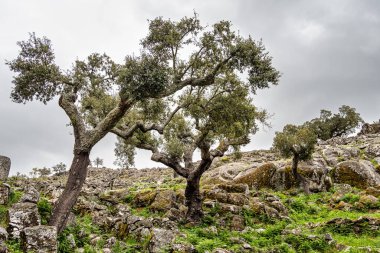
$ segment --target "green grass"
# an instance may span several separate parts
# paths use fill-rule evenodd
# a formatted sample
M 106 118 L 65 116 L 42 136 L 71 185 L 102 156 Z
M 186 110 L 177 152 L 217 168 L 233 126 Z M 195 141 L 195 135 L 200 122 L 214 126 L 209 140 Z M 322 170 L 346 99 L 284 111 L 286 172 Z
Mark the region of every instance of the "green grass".
M 379 237 L 374 237 L 366 235 L 352 235 L 354 234 L 348 235 L 342 235 L 334 233 L 333 234 L 333 238 L 340 243 L 348 246 L 357 247 L 361 247 L 368 246 L 378 248 L 380 248 L 380 241 Z
M 5 227 L 7 226 L 7 213 L 9 208 L 14 204 L 18 202 L 23 194 L 23 193 L 24 192 L 11 190 L 9 198 L 9 201 L 7 205 L 0 205 L 0 226 Z
M 380 248 L 380 237 L 378 234 L 366 231 L 359 236 L 351 232 L 344 234 L 338 229 L 325 228 L 322 223 L 337 218 L 357 219 L 361 217 L 365 217 L 380 218 L 380 211 L 370 213 L 362 210 L 353 210 L 349 211 L 333 209 L 330 204 L 331 198 L 333 193 L 322 193 L 306 195 L 302 193 L 294 195 L 293 191 L 289 192 L 279 192 L 267 191 L 277 196 L 288 207 L 290 220 L 283 221 L 270 219 L 267 217 L 261 217 L 251 211 L 247 210 L 243 211 L 243 215 L 245 219 L 246 225 L 253 229 L 242 232 L 232 231 L 228 229 L 228 222 L 227 227 L 218 225 L 219 220 L 223 218 L 216 215 L 223 215 L 218 205 L 211 209 L 206 209 L 207 213 L 204 217 L 200 226 L 189 228 L 185 226 L 181 227 L 181 232 L 185 234 L 185 237 L 177 239 L 180 242 L 193 244 L 198 252 L 212 251 L 216 248 L 223 248 L 228 249 L 234 252 L 240 252 L 242 245 L 231 238 L 241 238 L 255 250 L 259 250 L 277 252 L 336 252 L 333 246 L 328 245 L 324 238 L 326 233 L 330 233 L 336 242 L 342 244 L 353 247 L 350 252 L 361 252 L 356 249 L 362 247 Z M 359 199 L 359 195 L 353 193 L 358 191 L 354 189 L 352 193 L 344 195 L 343 199 L 350 203 L 354 203 Z M 284 229 L 290 230 L 295 228 L 299 228 L 303 231 L 300 235 L 288 234 L 283 233 Z M 216 226 L 217 234 L 210 231 L 209 226 Z M 314 223 L 316 226 L 309 226 Z
M 351 230 L 332 226 L 328 227 L 322 225 L 327 221 L 337 218 L 357 219 L 361 217 L 370 217 L 380 219 L 380 212 L 378 207 L 366 210 L 342 210 L 334 209 L 331 200 L 333 192 L 321 193 L 306 195 L 293 190 L 281 192 L 267 191 L 265 192 L 278 196 L 289 211 L 289 220 L 276 220 L 263 215 L 259 215 L 250 210 L 245 209 L 241 214 L 244 218 L 247 227 L 252 228 L 245 231 L 230 231 L 229 226 L 232 215 L 223 211 L 218 204 L 212 208 L 205 208 L 205 214 L 200 225 L 193 227 L 189 227 L 185 224 L 179 224 L 180 232 L 185 236 L 178 236 L 175 242 L 187 244 L 192 243 L 198 252 L 211 252 L 217 248 L 223 248 L 235 252 L 242 252 L 243 243 L 250 244 L 252 251 L 273 252 L 336 252 L 333 246 L 328 245 L 324 238 L 325 234 L 329 233 L 337 243 L 353 247 L 350 252 L 360 252 L 357 248 L 362 247 L 380 248 L 380 237 L 377 232 L 365 231 L 359 235 L 355 234 Z M 118 238 L 118 242 L 111 248 L 112 252 L 120 253 L 125 252 L 146 252 L 151 238 L 148 236 L 139 240 L 128 233 L 118 237 L 113 230 L 107 231 L 93 224 L 90 214 L 82 216 L 77 216 L 75 224 L 65 229 L 59 236 L 59 252 L 75 252 L 67 238 L 72 233 L 77 248 L 83 248 L 86 253 L 100 252 L 109 237 L 114 236 Z M 38 208 L 42 218 L 42 223 L 46 223 L 51 212 L 51 206 L 46 198 L 42 197 L 38 203 Z M 149 211 L 149 207 L 131 209 L 132 214 L 146 218 L 161 217 L 162 213 L 153 213 Z M 9 206 L 0 206 L 0 220 L 5 220 L 8 207 L 19 200 L 22 194 L 21 192 L 13 192 Z M 360 199 L 359 190 L 355 189 L 350 193 L 344 194 L 341 200 L 354 205 Z M 185 185 L 181 183 L 177 185 L 168 181 L 161 185 L 160 189 L 170 189 L 177 190 L 182 189 Z M 19 242 L 10 240 L 7 244 L 11 252 L 21 252 Z M 136 193 L 130 189 L 130 193 L 123 198 L 124 202 L 131 203 Z M 284 230 L 297 229 L 301 229 L 301 234 L 284 233 Z M 91 243 L 91 238 L 94 234 L 100 238 L 94 247 Z M 118 211 L 110 206 L 108 211 L 112 213 Z M 136 185 L 136 190 L 144 185 Z

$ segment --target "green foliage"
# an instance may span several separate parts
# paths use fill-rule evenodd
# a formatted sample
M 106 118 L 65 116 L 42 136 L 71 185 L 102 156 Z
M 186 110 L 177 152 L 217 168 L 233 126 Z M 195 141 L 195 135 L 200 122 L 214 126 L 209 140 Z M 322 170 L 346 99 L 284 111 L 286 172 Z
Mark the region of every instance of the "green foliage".
M 10 69 L 18 74 L 14 78 L 13 82 L 15 85 L 12 91 L 11 96 L 14 102 L 23 103 L 36 99 L 44 103 L 50 101 L 54 96 L 58 94 L 61 88 L 60 84 L 63 78 L 58 67 L 55 65 L 54 60 L 55 57 L 52 49 L 50 40 L 44 37 L 39 39 L 34 33 L 30 33 L 28 41 L 22 41 L 17 43 L 21 50 L 18 56 L 15 60 L 6 62 Z
M 124 197 L 124 201 L 127 203 L 131 203 L 135 197 L 135 194 L 130 193 Z
M 308 207 L 306 203 L 301 199 L 296 199 L 291 201 L 290 200 L 290 205 L 289 205 L 292 210 L 299 213 L 303 212 L 308 209 Z
M 87 215 L 82 217 L 77 217 L 75 224 L 66 228 L 59 234 L 58 239 L 59 252 L 72 252 L 72 249 L 70 249 L 70 243 L 68 237 L 71 233 L 74 237 L 75 243 L 77 247 L 83 247 L 90 244 L 90 234 L 101 234 L 101 230 L 96 226 L 92 224 L 92 220 L 91 216 Z
M 47 224 L 49 220 L 53 209 L 51 204 L 46 198 L 42 197 L 41 197 L 37 204 L 38 211 L 41 217 L 41 223 L 42 225 L 46 225 Z
M 23 192 L 15 190 L 12 189 L 10 193 L 8 206 L 12 206 L 11 205 L 18 202 L 21 198 L 23 194 Z
M 93 160 L 93 164 L 98 168 L 98 167 L 103 165 L 103 159 L 102 159 L 98 157 L 97 157 Z
M 6 227 L 8 212 L 7 213 L 8 209 L 6 206 L 2 205 L 0 205 L 0 225 Z
M 313 250 L 317 251 L 318 252 L 323 252 L 327 251 L 330 247 L 326 241 L 322 236 L 315 238 L 311 239 L 308 237 L 304 235 L 294 235 L 290 234 L 285 236 L 284 241 L 292 246 L 296 251 L 297 252 L 309 252 Z
M 351 193 L 348 193 L 344 195 L 340 200 L 348 203 L 353 204 L 358 201 L 359 201 L 360 197 L 359 195 Z
M 7 224 L 8 216 L 8 210 L 13 204 L 18 202 L 22 196 L 23 194 L 23 192 L 11 189 L 9 197 L 9 200 L 7 205 L 0 205 L 0 225 L 4 227 L 5 227 L 9 224 Z
M 376 171 L 377 170 L 380 174 L 380 164 L 374 159 L 372 159 L 371 162 L 373 165 Z
M 168 74 L 169 70 L 167 63 L 162 61 L 158 58 L 144 53 L 141 57 L 127 57 L 124 65 L 120 75 L 120 79 L 119 79 L 122 84 L 121 89 L 121 95 L 124 96 L 128 94 L 138 100 L 149 98 L 153 98 L 158 97 L 164 91 L 169 80 Z
M 357 113 L 355 108 L 352 108 L 346 105 L 342 105 L 339 109 L 339 113 L 333 115 L 332 112 L 327 110 L 321 110 L 320 117 L 305 123 L 305 125 L 313 129 L 315 133 L 320 139 L 325 140 L 335 137 L 346 135 L 352 133 L 364 122 L 359 113 Z
M 270 84 L 277 84 L 280 73 L 272 67 L 271 60 L 261 42 L 256 42 L 250 38 L 244 38 L 234 31 L 230 22 L 222 21 L 209 27 L 202 27 L 196 14 L 191 18 L 186 17 L 178 21 L 166 20 L 160 17 L 150 21 L 148 35 L 142 41 L 144 52 L 163 62 L 170 63 L 166 66 L 155 66 L 158 75 L 164 77 L 164 73 L 168 74 L 171 83 L 163 88 L 163 93 L 171 89 L 174 84 L 184 84 L 183 79 L 190 83 L 197 84 L 182 90 L 178 96 L 170 97 L 156 107 L 156 112 L 139 110 L 140 105 L 127 115 L 148 124 L 160 124 L 167 119 L 171 120 L 163 132 L 163 136 L 159 137 L 146 131 L 136 131 L 134 135 L 125 135 L 125 145 L 118 143 L 116 153 L 117 157 L 124 161 L 131 161 L 134 154 L 134 147 L 162 151 L 172 159 L 179 162 L 183 160 L 185 151 L 192 145 L 199 148 L 195 141 L 201 139 L 208 145 L 226 139 L 245 138 L 245 142 L 240 142 L 233 147 L 236 148 L 248 142 L 248 136 L 256 132 L 258 128 L 257 123 L 266 123 L 267 115 L 265 111 L 257 109 L 252 103 L 250 92 L 254 92 L 258 89 L 268 88 Z M 134 126 L 133 121 L 125 117 L 121 125 L 121 129 L 130 129 Z M 123 75 L 129 80 L 134 73 L 140 73 L 140 70 L 127 67 Z M 148 90 L 154 90 L 158 98 L 162 87 L 155 85 Z M 172 109 L 181 106 L 181 111 L 169 118 Z M 151 113 L 157 117 L 146 121 L 144 113 Z M 186 48 L 190 48 L 191 52 L 188 58 L 182 57 L 189 54 L 181 54 Z M 241 73 L 247 74 L 247 82 L 241 79 Z M 151 81 L 152 85 L 161 81 Z M 149 99 L 144 98 L 149 103 L 153 102 Z M 130 59 L 132 66 L 134 60 Z
M 6 241 L 6 244 L 8 248 L 9 252 L 16 253 L 22 253 L 23 251 L 21 247 L 21 244 L 19 240 L 11 239 Z
M 136 153 L 135 151 L 135 147 L 132 145 L 123 140 L 119 137 L 117 137 L 118 142 L 117 140 L 116 144 L 114 151 L 116 159 L 114 163 L 116 165 L 120 167 L 125 169 L 129 168 L 134 165 L 134 158 Z
M 58 174 L 65 172 L 67 167 L 66 164 L 65 164 L 61 162 L 60 163 L 55 165 L 55 166 L 52 167 L 53 171 Z
M 51 173 L 51 169 L 46 167 L 42 167 L 44 168 L 33 168 L 31 172 L 30 173 L 31 176 L 36 177 L 45 177 L 50 175 Z
M 276 132 L 273 144 L 274 149 L 280 152 L 281 155 L 287 158 L 292 156 L 297 155 L 300 160 L 306 160 L 310 159 L 315 147 L 317 140 L 316 136 L 313 131 L 309 128 L 304 126 L 286 125 L 283 130 L 283 132 Z

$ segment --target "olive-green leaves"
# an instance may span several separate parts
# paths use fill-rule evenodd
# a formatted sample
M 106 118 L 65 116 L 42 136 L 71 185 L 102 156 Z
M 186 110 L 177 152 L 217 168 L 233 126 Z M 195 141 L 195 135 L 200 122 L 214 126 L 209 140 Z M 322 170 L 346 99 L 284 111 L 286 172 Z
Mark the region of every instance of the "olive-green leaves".
M 12 90 L 11 97 L 14 102 L 20 103 L 24 103 L 35 99 L 45 103 L 51 100 L 54 96 L 58 94 L 61 89 L 61 84 L 64 78 L 59 69 L 54 62 L 54 54 L 52 49 L 50 40 L 46 38 L 37 38 L 34 33 L 30 33 L 28 41 L 21 41 L 17 43 L 21 50 L 17 58 L 11 61 L 6 62 L 10 69 L 16 73 L 16 75 L 13 80 L 14 86 Z
M 313 131 L 313 130 L 309 128 L 304 126 L 286 125 L 282 132 L 276 132 L 274 140 L 273 146 L 276 150 L 280 152 L 281 155 L 287 158 L 297 154 L 300 160 L 308 160 L 314 152 L 315 145 L 317 142 L 317 137 Z

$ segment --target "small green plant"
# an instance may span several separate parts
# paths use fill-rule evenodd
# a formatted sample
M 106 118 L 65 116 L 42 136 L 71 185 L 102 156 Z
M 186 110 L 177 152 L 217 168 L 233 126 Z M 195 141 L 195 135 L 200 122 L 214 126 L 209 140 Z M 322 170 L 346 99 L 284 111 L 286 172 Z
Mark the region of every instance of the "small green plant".
M 11 190 L 9 198 L 9 201 L 8 206 L 12 206 L 11 205 L 18 202 L 21 198 L 23 194 L 23 192 L 15 190 L 16 191 Z
M 22 249 L 21 248 L 21 244 L 19 240 L 18 240 L 11 239 L 6 241 L 6 244 L 8 248 L 9 252 L 16 253 L 23 253 Z
M 102 234 L 100 228 L 92 223 L 92 219 L 90 215 L 85 215 L 81 217 L 77 217 L 75 224 L 66 228 L 59 234 L 58 239 L 59 244 L 58 249 L 59 247 L 59 252 L 73 252 L 70 246 L 70 242 L 68 241 L 68 237 L 71 233 L 73 235 L 75 243 L 77 247 L 84 247 L 90 244 L 90 234 Z M 96 251 L 86 251 L 90 253 Z
M 302 213 L 303 212 L 308 208 L 307 205 L 306 205 L 304 200 L 300 199 L 292 199 L 290 202 L 290 208 L 294 211 L 298 213 Z
M 220 160 L 225 163 L 226 163 L 230 161 L 230 158 L 227 156 L 223 156 Z
M 41 219 L 41 224 L 43 225 L 47 224 L 52 212 L 52 206 L 46 198 L 42 197 L 41 197 L 37 204 L 39 215 L 40 213 Z
M 131 193 L 130 193 L 126 195 L 123 200 L 124 200 L 125 203 L 130 203 L 134 200 L 135 196 L 135 194 Z
M 6 206 L 2 205 L 0 205 L 0 226 L 6 227 L 7 223 L 6 225 L 7 221 L 7 212 L 8 208 Z
M 371 162 L 373 165 L 376 171 L 377 170 L 380 174 L 380 165 L 377 160 L 373 159 L 372 158 Z
M 351 193 L 348 193 L 344 195 L 341 199 L 341 201 L 343 201 L 347 203 L 353 204 L 358 201 L 359 201 L 360 197 L 359 195 Z

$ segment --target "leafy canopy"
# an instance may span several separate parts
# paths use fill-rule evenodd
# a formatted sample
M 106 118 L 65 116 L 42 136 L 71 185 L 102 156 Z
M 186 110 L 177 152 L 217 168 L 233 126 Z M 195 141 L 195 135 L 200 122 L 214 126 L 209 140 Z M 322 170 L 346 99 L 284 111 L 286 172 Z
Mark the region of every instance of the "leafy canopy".
M 320 117 L 314 119 L 310 121 L 305 123 L 305 125 L 311 128 L 315 133 L 319 139 L 326 140 L 331 138 L 350 134 L 355 132 L 356 129 L 364 122 L 359 113 L 357 113 L 355 108 L 352 108 L 346 105 L 344 105 L 339 108 L 339 112 L 333 115 L 332 112 L 327 110 L 321 110 Z
M 289 124 L 285 126 L 282 132 L 276 132 L 273 144 L 273 148 L 279 152 L 283 157 L 288 158 L 293 156 L 297 156 L 301 160 L 306 160 L 310 159 L 314 151 L 315 145 L 317 142 L 317 137 L 312 129 L 305 126 L 297 126 Z

